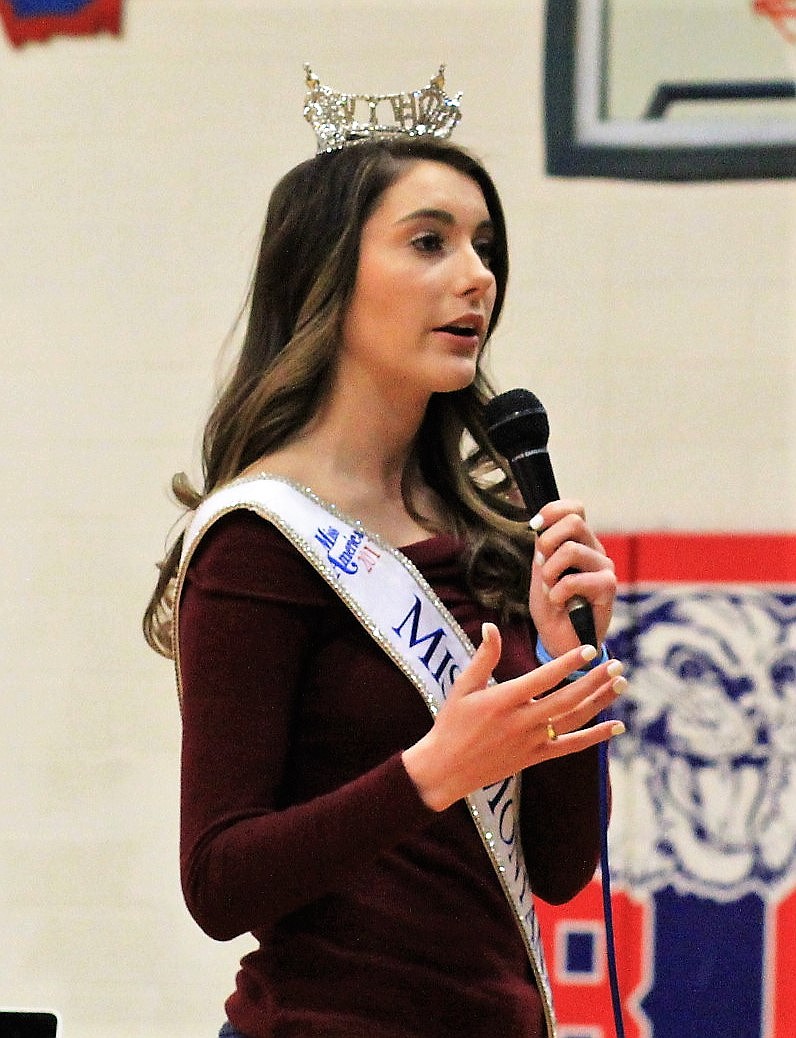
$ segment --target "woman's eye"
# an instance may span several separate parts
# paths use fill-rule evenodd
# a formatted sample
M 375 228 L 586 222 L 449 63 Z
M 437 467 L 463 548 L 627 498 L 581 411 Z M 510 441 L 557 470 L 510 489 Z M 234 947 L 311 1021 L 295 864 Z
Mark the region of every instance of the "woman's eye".
M 491 269 L 495 256 L 495 246 L 493 240 L 483 240 L 473 242 L 474 251 L 477 253 L 485 267 Z
M 412 244 L 418 251 L 426 253 L 433 253 L 441 250 L 444 243 L 441 235 L 435 232 L 425 232 L 418 235 L 412 239 Z

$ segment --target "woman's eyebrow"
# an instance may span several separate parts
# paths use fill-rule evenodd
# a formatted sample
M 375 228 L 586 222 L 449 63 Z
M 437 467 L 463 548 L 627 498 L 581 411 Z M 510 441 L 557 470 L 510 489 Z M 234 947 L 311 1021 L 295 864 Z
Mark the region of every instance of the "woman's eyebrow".
M 447 224 L 451 224 L 455 223 L 455 219 L 452 213 L 443 209 L 433 208 L 422 208 L 412 212 L 401 218 L 396 222 L 400 223 L 409 222 L 418 219 L 434 219 Z
M 419 219 L 433 219 L 449 225 L 455 224 L 456 220 L 452 213 L 444 209 L 432 208 L 422 208 L 412 212 L 401 218 L 396 222 L 400 224 Z M 478 224 L 476 230 L 493 230 L 492 219 L 486 218 Z

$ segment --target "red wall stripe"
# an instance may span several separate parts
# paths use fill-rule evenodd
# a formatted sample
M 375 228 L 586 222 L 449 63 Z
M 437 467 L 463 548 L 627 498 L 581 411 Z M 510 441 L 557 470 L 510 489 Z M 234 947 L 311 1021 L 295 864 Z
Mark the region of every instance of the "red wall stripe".
M 601 540 L 617 567 L 617 575 L 623 584 L 642 582 L 778 584 L 796 582 L 796 534 L 780 533 L 701 533 L 668 531 L 600 535 Z

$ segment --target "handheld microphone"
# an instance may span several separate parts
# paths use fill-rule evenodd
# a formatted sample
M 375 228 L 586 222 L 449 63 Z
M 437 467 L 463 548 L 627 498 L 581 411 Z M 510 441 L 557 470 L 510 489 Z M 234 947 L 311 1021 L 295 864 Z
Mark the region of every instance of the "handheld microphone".
M 523 389 L 514 389 L 496 396 L 487 403 L 485 411 L 486 432 L 495 449 L 507 459 L 525 505 L 535 515 L 548 502 L 560 499 L 548 451 L 549 425 L 547 414 L 539 399 L 530 391 Z M 567 607 L 572 624 L 581 643 L 598 647 L 593 614 L 590 604 L 577 595 L 568 601 Z

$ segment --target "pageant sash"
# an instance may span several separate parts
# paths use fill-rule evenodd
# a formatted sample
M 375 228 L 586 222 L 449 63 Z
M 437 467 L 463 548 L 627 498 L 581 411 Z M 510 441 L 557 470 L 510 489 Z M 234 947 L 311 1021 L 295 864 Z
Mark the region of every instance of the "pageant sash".
M 238 508 L 250 509 L 274 525 L 283 534 L 328 583 L 375 640 L 422 695 L 433 717 L 441 707 L 456 677 L 473 656 L 474 646 L 409 558 L 308 490 L 280 477 L 265 475 L 236 481 L 211 494 L 196 511 L 184 539 L 175 600 L 176 607 L 189 561 L 202 536 L 218 518 Z M 466 803 L 518 924 L 543 1002 L 549 1038 L 555 1038 L 556 1028 L 550 985 L 519 833 L 520 777 L 513 776 L 467 796 Z M 179 610 L 175 607 L 175 653 L 178 687 L 181 692 L 178 644 Z

